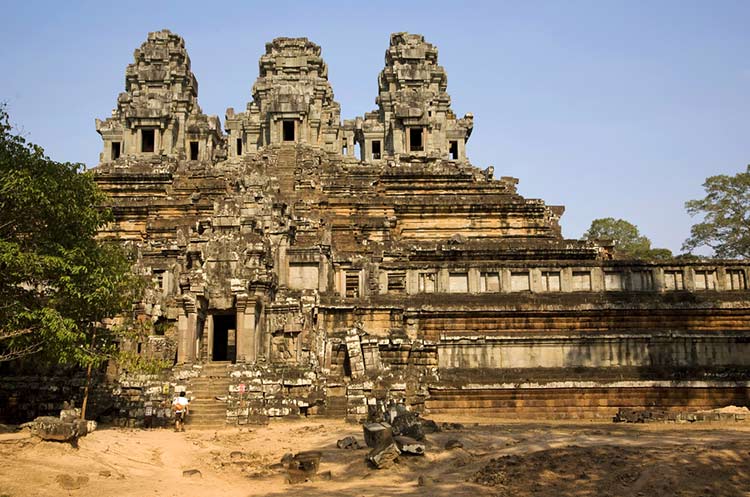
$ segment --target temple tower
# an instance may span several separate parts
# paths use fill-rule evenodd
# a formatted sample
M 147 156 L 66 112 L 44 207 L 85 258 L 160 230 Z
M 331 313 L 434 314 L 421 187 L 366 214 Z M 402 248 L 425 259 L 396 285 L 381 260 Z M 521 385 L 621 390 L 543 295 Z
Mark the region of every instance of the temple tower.
M 473 127 L 473 114 L 468 114 L 459 120 L 452 111 L 450 97 L 447 92 L 447 74 L 437 60 L 438 52 L 435 46 L 425 41 L 423 35 L 404 33 L 393 33 L 390 39 L 390 45 L 385 54 L 385 66 L 378 78 L 379 93 L 376 102 L 379 108 L 354 121 L 346 121 L 345 128 L 360 145 L 362 152 L 361 159 L 369 162 L 389 157 L 426 157 L 462 160 L 466 158 L 465 146 Z
M 96 128 L 104 142 L 104 149 L 100 157 L 100 162 L 107 162 L 124 157 L 147 158 L 151 156 L 165 156 L 175 159 L 214 161 L 225 155 L 224 142 L 218 117 L 203 114 L 197 102 L 198 86 L 183 39 L 167 30 L 149 33 L 148 38 L 134 53 L 134 62 L 126 68 L 125 91 L 118 96 L 117 107 L 105 121 L 96 120 Z
M 267 145 L 283 143 L 305 143 L 333 151 L 339 149 L 340 106 L 333 98 L 333 92 L 328 79 L 328 69 L 320 55 L 320 47 L 306 38 L 277 38 L 266 44 L 266 52 L 261 58 L 259 64 L 259 76 L 253 87 L 253 99 L 247 106 L 246 112 L 235 114 L 233 107 L 226 110 L 225 126 L 229 136 L 230 156 L 241 156 L 245 153 L 255 151 Z

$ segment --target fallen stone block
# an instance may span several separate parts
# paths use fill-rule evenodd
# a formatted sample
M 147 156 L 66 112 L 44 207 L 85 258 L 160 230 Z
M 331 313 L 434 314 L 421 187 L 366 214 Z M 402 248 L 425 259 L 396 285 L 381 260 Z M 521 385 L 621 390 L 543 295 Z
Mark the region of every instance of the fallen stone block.
M 337 441 L 337 447 L 340 449 L 358 450 L 358 449 L 362 448 L 357 439 L 352 436 L 349 436 Z
M 403 436 L 395 436 L 394 440 L 398 448 L 401 452 L 405 454 L 418 455 L 425 455 L 425 444 L 414 439 L 409 437 Z
M 422 427 L 425 434 L 436 433 L 441 431 L 440 427 L 434 420 L 426 419 L 422 418 L 421 421 Z
M 433 478 L 425 475 L 420 475 L 418 478 L 417 482 L 417 486 L 420 487 L 433 486 L 436 482 L 437 481 Z
M 182 476 L 188 478 L 202 478 L 202 474 L 200 470 L 194 469 L 188 469 L 190 470 L 185 470 L 182 472 Z
M 48 416 L 43 416 L 35 419 L 31 424 L 31 432 L 44 440 L 59 441 L 63 442 L 75 440 L 79 435 L 79 431 L 80 427 L 79 423 L 63 422 L 59 418 Z
M 440 425 L 441 430 L 444 431 L 459 431 L 464 429 L 465 428 L 463 424 L 459 423 L 453 423 L 445 422 Z
M 303 451 L 289 458 L 290 454 L 285 455 L 282 459 L 282 464 L 287 464 L 287 482 L 290 484 L 296 484 L 314 480 L 319 469 L 320 460 L 322 455 L 321 451 Z
M 299 453 L 293 457 L 292 461 L 293 467 L 309 474 L 317 473 L 322 455 L 321 451 L 305 451 Z
M 381 445 L 376 447 L 371 450 L 366 459 L 371 465 L 378 469 L 382 469 L 391 467 L 401 453 L 395 442 L 391 440 L 386 442 Z
M 374 448 L 382 445 L 387 442 L 392 442 L 393 432 L 391 426 L 386 423 L 370 423 L 363 425 L 363 428 L 365 443 L 367 447 Z
M 395 417 L 391 422 L 392 430 L 395 435 L 398 435 L 410 437 L 416 440 L 424 440 L 425 434 L 420 420 L 417 414 L 410 412 L 404 412 Z
M 84 475 L 85 476 L 78 476 L 74 478 L 70 475 L 66 474 L 60 474 L 55 479 L 60 487 L 66 490 L 77 490 L 89 483 L 89 477 Z
M 450 450 L 458 448 L 463 448 L 463 443 L 459 440 L 455 439 L 451 439 L 446 442 L 444 446 L 446 450 Z
M 13 433 L 17 431 L 19 427 L 14 425 L 0 424 L 0 434 Z

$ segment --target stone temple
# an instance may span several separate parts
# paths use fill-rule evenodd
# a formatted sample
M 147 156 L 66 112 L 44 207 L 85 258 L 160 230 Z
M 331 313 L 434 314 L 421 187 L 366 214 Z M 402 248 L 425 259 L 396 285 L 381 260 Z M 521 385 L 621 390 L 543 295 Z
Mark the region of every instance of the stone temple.
M 418 34 L 392 33 L 377 83 L 376 109 L 359 118 L 342 120 L 319 46 L 305 38 L 278 38 L 267 44 L 246 109 L 227 109 L 225 119 L 204 115 L 198 103 L 198 86 L 183 39 L 167 30 L 149 34 L 126 70 L 125 87 L 110 118 L 95 123 L 104 143 L 95 179 L 108 196 L 116 219 L 101 235 L 131 247 L 137 255 L 136 270 L 152 281 L 136 311 L 141 319 L 154 322 L 154 334 L 143 341 L 123 344 L 139 354 L 173 361 L 176 378 L 195 396 L 195 418 L 217 412 L 231 424 L 287 414 L 321 414 L 362 417 L 376 401 L 405 400 L 414 410 L 436 413 L 468 412 L 502 416 L 557 417 L 605 417 L 624 407 L 698 408 L 747 403 L 750 356 L 749 261 L 623 260 L 609 244 L 563 239 L 559 223 L 564 208 L 518 195 L 515 177 L 495 177 L 492 168 L 478 169 L 467 159 L 466 146 L 473 129 L 473 114 L 458 117 L 452 110 L 445 69 L 439 65 L 437 48 Z M 229 401 L 218 408 L 214 396 L 229 395 Z

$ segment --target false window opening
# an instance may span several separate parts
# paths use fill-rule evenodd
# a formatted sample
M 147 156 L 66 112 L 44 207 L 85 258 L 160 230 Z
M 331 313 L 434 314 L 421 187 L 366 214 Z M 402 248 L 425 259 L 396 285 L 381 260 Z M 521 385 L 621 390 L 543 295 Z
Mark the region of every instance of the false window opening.
M 405 293 L 406 281 L 406 277 L 405 272 L 401 271 L 396 271 L 388 274 L 387 286 L 388 292 L 401 293 Z
M 500 292 L 500 277 L 499 272 L 480 272 L 480 292 Z
M 453 273 L 449 273 L 448 288 L 448 292 L 453 293 L 466 293 L 469 291 L 468 284 L 468 273 L 460 272 Z
M 357 298 L 359 295 L 359 271 L 346 271 L 345 292 L 345 296 L 350 297 Z
M 418 278 L 418 291 L 421 293 L 434 293 L 436 290 L 436 273 L 432 272 L 428 272 L 426 273 L 419 273 Z
M 115 160 L 119 158 L 121 154 L 121 143 L 119 142 L 112 142 L 111 147 L 111 160 Z
M 379 160 L 381 157 L 381 144 L 380 140 L 374 140 L 372 143 L 372 159 L 375 160 Z
M 450 141 L 449 144 L 449 149 L 450 159 L 453 160 L 458 160 L 458 142 L 456 141 Z
M 528 271 L 521 271 L 517 272 L 511 272 L 510 284 L 511 286 L 510 290 L 513 292 L 517 292 L 530 291 L 530 275 Z
M 142 129 L 141 132 L 141 152 L 146 153 L 153 153 L 155 149 L 155 133 L 154 129 Z
M 194 161 L 198 160 L 199 152 L 199 143 L 196 141 L 191 141 L 190 144 L 190 160 Z
M 541 275 L 542 283 L 542 287 L 544 291 L 556 292 L 561 290 L 560 271 L 542 271 Z
M 409 128 L 409 137 L 410 151 L 423 151 L 423 128 Z
M 283 120 L 282 124 L 283 132 L 283 141 L 290 142 L 295 141 L 295 120 Z

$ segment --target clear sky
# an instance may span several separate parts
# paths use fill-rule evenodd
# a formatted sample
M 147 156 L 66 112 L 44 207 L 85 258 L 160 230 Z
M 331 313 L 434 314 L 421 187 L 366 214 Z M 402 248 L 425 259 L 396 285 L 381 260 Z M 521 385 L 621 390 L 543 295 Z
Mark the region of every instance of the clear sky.
M 6 101 L 13 121 L 33 141 L 43 146 L 53 159 L 96 164 L 101 145 L 93 120 L 109 116 L 124 85 L 124 69 L 149 32 L 165 28 L 184 36 L 199 85 L 199 101 L 205 113 L 223 117 L 227 106 L 241 111 L 249 100 L 265 43 L 278 36 L 305 36 L 321 45 L 336 99 L 341 103 L 343 118 L 352 118 L 374 108 L 377 83 L 391 31 L 419 32 L 439 48 L 439 62 L 446 68 L 453 109 L 460 116 L 472 111 L 476 124 L 467 149 L 471 162 L 480 167 L 494 166 L 495 175 L 520 177 L 519 193 L 567 208 L 562 224 L 565 237 L 578 238 L 594 218 L 611 216 L 631 221 L 658 246 L 678 251 L 693 221 L 684 211 L 685 200 L 702 197 L 702 184 L 707 175 L 739 173 L 750 160 L 750 1 L 519 1 L 515 2 L 399 1 L 329 2 L 325 1 L 197 2 L 180 1 L 74 2 L 4 1 L 0 38 L 0 101 Z

